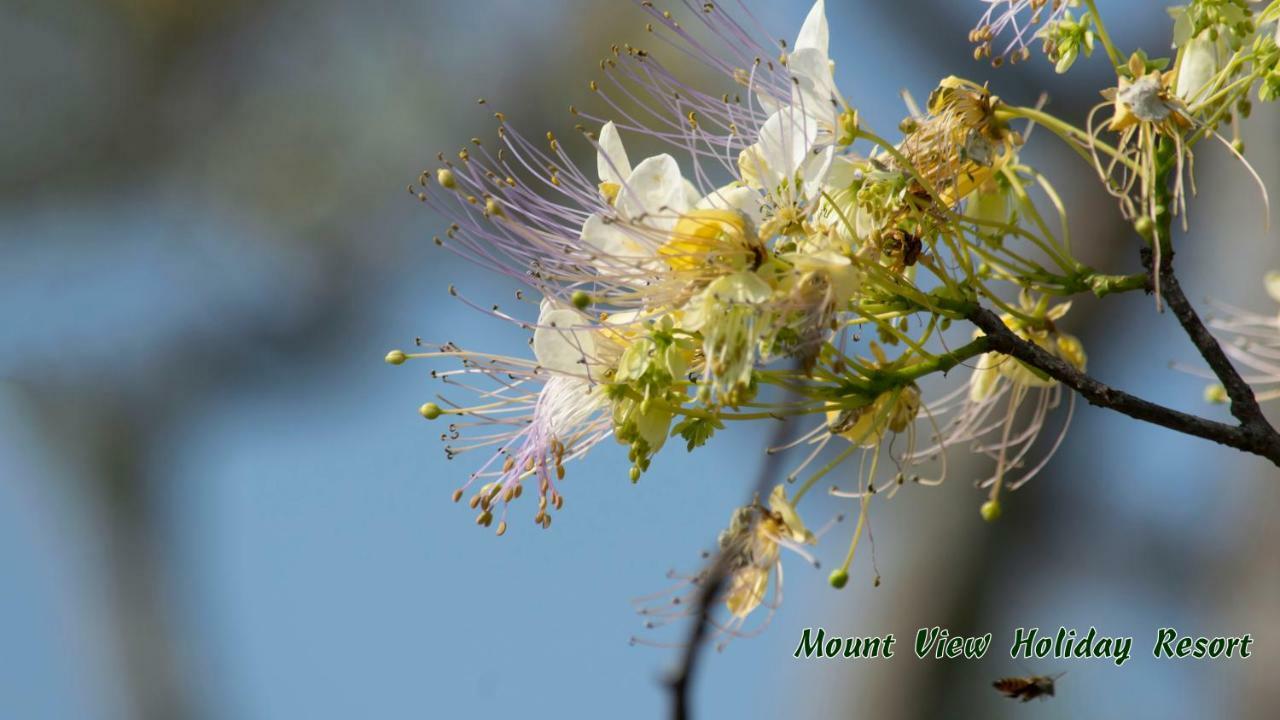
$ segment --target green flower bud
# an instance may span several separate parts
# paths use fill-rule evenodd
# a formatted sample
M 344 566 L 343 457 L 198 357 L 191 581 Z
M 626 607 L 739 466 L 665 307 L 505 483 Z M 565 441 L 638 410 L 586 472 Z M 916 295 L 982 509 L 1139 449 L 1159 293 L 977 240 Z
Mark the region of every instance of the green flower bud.
M 1225 404 L 1229 402 L 1229 397 L 1224 387 L 1220 384 L 1214 383 L 1206 386 L 1204 390 L 1204 401 L 1210 404 Z
M 1134 224 L 1135 231 L 1143 238 L 1150 238 L 1153 230 L 1154 224 L 1150 217 L 1144 215 L 1136 220 Z
M 847 584 L 849 577 L 848 572 L 844 569 L 836 569 L 829 576 L 829 582 L 832 587 L 836 589 L 842 589 Z
M 442 414 L 442 409 L 435 403 L 429 402 L 422 405 L 419 409 L 419 413 L 425 418 L 429 420 L 433 420 L 437 418 Z
M 1002 507 L 998 500 L 993 499 L 983 503 L 980 509 L 980 513 L 984 521 L 991 523 L 999 519 L 1002 513 Z
M 583 291 L 579 290 L 574 292 L 571 299 L 572 304 L 579 310 L 584 310 L 591 305 L 592 299 L 590 295 Z
M 387 353 L 385 357 L 385 362 L 394 365 L 401 365 L 408 359 L 407 355 L 402 351 L 397 349 L 398 350 L 393 350 Z

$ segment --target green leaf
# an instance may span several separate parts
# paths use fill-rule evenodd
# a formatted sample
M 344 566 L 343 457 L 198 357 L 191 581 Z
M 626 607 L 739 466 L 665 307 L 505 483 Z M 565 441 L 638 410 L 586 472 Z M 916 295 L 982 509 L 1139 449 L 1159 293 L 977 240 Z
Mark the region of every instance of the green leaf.
M 687 441 L 687 448 L 690 452 L 695 448 L 704 445 L 713 435 L 715 430 L 724 428 L 723 423 L 717 419 L 709 418 L 687 417 L 671 429 L 671 436 L 678 434 Z

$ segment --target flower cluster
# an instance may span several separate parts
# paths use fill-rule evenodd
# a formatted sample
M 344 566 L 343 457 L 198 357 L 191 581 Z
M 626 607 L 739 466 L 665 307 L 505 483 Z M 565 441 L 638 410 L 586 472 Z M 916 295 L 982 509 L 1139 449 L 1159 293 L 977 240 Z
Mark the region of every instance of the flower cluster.
M 613 46 L 590 90 L 601 114 L 571 107 L 581 141 L 595 161 L 579 165 L 555 133 L 526 135 L 499 111 L 496 143 L 477 139 L 456 153 L 442 154 L 408 191 L 449 222 L 436 244 L 521 284 L 519 313 L 453 296 L 529 334 L 532 359 L 503 357 L 444 344 L 388 353 L 390 364 L 424 359 L 455 363 L 431 376 L 471 398 L 442 395 L 420 407 L 423 417 L 450 421 L 442 436 L 450 458 L 477 450 L 488 453 L 453 496 L 468 497 L 478 524 L 503 532 L 527 485 L 537 489 L 534 522 L 545 529 L 562 506 L 566 465 L 609 438 L 624 447 L 636 483 L 673 436 L 692 452 L 730 422 L 797 419 L 796 437 L 770 452 L 801 451 L 783 485 L 734 513 L 719 545 L 732 562 L 723 601 L 730 618 L 721 629 L 737 635 L 748 615 L 780 598 L 780 547 L 806 553 L 818 534 L 807 531 L 795 508 L 824 477 L 837 477 L 828 494 L 854 500 L 859 517 L 845 560 L 830 576 L 833 586 L 844 586 L 874 498 L 889 499 L 907 484 L 934 485 L 946 476 L 948 450 L 959 447 L 990 459 L 974 483 L 991 489 L 981 512 L 989 521 L 1000 515 L 1000 494 L 1036 475 L 1062 439 L 1038 442 L 1065 390 L 1043 371 L 991 351 L 990 338 L 951 328 L 982 306 L 996 307 L 1014 335 L 1083 371 L 1086 357 L 1079 341 L 1059 328 L 1070 303 L 1049 299 L 1088 291 L 1100 295 L 1143 287 L 1142 278 L 1100 274 L 1072 257 L 1064 207 L 1048 179 L 1020 158 L 1026 127 L 1042 124 L 1092 161 L 1134 218 L 1167 221 L 1169 197 L 1154 178 L 1188 154 L 1197 131 L 1211 132 L 1238 98 L 1244 64 L 1186 42 L 1169 73 L 1138 55 L 1118 68 L 1117 86 L 1106 94 L 1115 117 L 1103 129 L 1076 129 L 1038 109 L 1008 105 L 979 82 L 949 76 L 886 138 L 863 124 L 854 101 L 838 90 L 824 3 L 817 0 L 792 44 L 763 41 L 716 2 L 691 7 L 696 29 L 643 1 L 649 30 L 723 78 L 722 92 L 692 87 L 647 48 Z M 1092 50 L 1095 32 L 1114 54 L 1094 10 L 1077 22 L 1058 0 L 984 0 L 987 10 L 973 37 L 986 57 L 998 35 L 1013 34 L 996 56 L 1024 57 L 1035 26 L 1061 71 Z M 1204 17 L 1227 17 L 1233 33 L 1262 26 L 1246 16 L 1188 14 L 1195 32 L 1223 34 Z M 685 597 L 680 589 L 644 610 L 654 625 L 679 616 Z M 966 366 L 968 384 L 949 390 L 932 378 Z M 664 153 L 639 158 L 634 149 L 640 139 L 666 145 Z M 681 578 L 685 589 L 702 581 L 700 574 Z

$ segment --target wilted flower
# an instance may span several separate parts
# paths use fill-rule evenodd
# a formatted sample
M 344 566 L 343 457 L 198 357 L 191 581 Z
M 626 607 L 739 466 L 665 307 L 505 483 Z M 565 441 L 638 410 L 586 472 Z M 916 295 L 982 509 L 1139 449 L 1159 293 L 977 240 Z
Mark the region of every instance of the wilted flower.
M 1002 488 L 1016 489 L 1036 475 L 1056 451 L 1070 424 L 1075 396 L 1067 392 L 1068 411 L 1057 436 L 1041 456 L 1032 458 L 1031 454 L 1052 411 L 1060 405 L 1065 391 L 1056 380 L 1014 358 L 989 352 L 978 357 L 965 394 L 950 398 L 939 404 L 938 414 L 950 412 L 950 404 L 959 402 L 959 407 L 940 435 L 938 447 L 969 445 L 976 452 L 989 456 L 995 461 L 994 474 L 978 483 L 980 487 L 991 487 L 990 500 L 996 502 Z M 1082 371 L 1086 365 L 1086 356 L 1079 339 L 1059 330 L 1056 323 L 1070 310 L 1070 302 L 1048 307 L 1047 298 L 1036 302 L 1025 292 L 1021 298 L 1019 315 L 1004 314 L 1002 320 L 1015 334 Z M 1007 480 L 1007 475 L 1015 472 L 1017 479 Z
M 726 568 L 720 599 L 728 613 L 728 620 L 711 619 L 721 646 L 733 638 L 754 634 L 766 627 L 773 612 L 781 605 L 783 577 L 780 549 L 791 550 L 816 567 L 818 563 L 806 548 L 816 543 L 817 536 L 807 528 L 786 495 L 785 486 L 779 485 L 772 490 L 765 505 L 757 500 L 732 512 L 729 525 L 719 535 L 717 544 Z M 677 583 L 661 593 L 637 599 L 637 609 L 646 619 L 646 629 L 652 630 L 683 618 L 696 607 L 696 596 L 708 577 L 708 569 L 691 576 L 669 575 Z M 767 610 L 764 619 L 750 631 L 743 630 L 749 617 L 762 607 Z M 634 638 L 632 642 L 651 642 L 644 638 Z

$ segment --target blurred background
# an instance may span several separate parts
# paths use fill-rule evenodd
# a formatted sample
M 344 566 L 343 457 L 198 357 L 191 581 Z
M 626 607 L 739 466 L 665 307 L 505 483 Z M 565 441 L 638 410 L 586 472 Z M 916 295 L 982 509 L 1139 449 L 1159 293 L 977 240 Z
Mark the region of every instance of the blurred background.
M 492 133 L 495 106 L 527 128 L 569 129 L 567 104 L 587 102 L 585 83 L 612 42 L 644 43 L 643 15 L 627 1 L 256 0 L 3 0 L 0 4 L 0 637 L 0 718 L 85 719 L 662 716 L 668 703 L 660 684 L 674 652 L 627 644 L 642 627 L 628 600 L 663 587 L 668 568 L 692 569 L 751 484 L 767 428 L 738 427 L 689 457 L 673 446 L 633 488 L 620 450 L 607 444 L 570 473 L 567 509 L 547 533 L 518 522 L 500 539 L 447 499 L 478 457 L 445 462 L 434 427 L 415 412 L 436 391 L 423 366 L 387 367 L 381 356 L 420 337 L 519 353 L 525 338 L 447 297 L 449 282 L 476 298 L 505 302 L 513 289 L 430 244 L 442 224 L 404 191 L 436 153 Z M 693 701 L 703 717 L 1270 717 L 1280 698 L 1277 622 L 1280 473 L 1263 462 L 1080 404 L 1073 429 L 1050 470 L 1008 500 L 1005 520 L 986 526 L 964 467 L 939 489 L 910 488 L 873 516 L 882 586 L 873 589 L 869 552 L 860 556 L 848 589 L 832 591 L 823 572 L 789 564 L 786 603 L 764 635 L 707 655 Z M 960 72 L 1021 103 L 1049 89 L 1051 109 L 1079 122 L 1108 80 L 1101 51 L 1063 81 L 1042 58 L 998 72 L 971 60 L 965 35 L 979 13 L 977 1 L 829 2 L 838 81 L 869 123 L 888 132 L 904 114 L 899 87 L 923 99 L 941 76 Z M 1262 272 L 1277 265 L 1277 230 L 1264 228 L 1258 192 L 1223 150 L 1199 152 L 1191 235 L 1179 241 L 1179 265 L 1187 292 L 1261 310 L 1274 306 L 1261 289 Z M 1200 402 L 1203 381 L 1167 368 L 1196 358 L 1174 323 L 1141 295 L 1078 303 L 1068 327 L 1085 341 L 1095 376 L 1168 405 L 1223 416 Z M 1115 273 L 1137 270 L 1135 243 L 1088 169 L 1044 133 L 1025 152 L 1054 178 L 1075 218 L 1073 240 L 1082 259 Z M 1119 669 L 1105 661 L 1009 661 L 1013 627 L 1061 625 L 1135 637 L 1134 658 Z M 790 657 L 805 626 L 845 635 L 898 634 L 900 655 L 889 661 L 799 661 Z M 1253 633 L 1255 656 L 1247 660 L 1157 662 L 1149 656 L 1157 627 L 1213 636 Z M 908 649 L 916 627 L 938 624 L 958 633 L 996 633 L 992 650 L 978 663 L 918 662 Z M 1102 2 L 1119 44 L 1159 50 L 1168 38 L 1163 3 Z M 1263 105 L 1243 131 L 1251 160 L 1273 191 L 1280 186 L 1277 109 Z M 989 688 L 998 676 L 1066 671 L 1055 700 L 1021 707 Z M 809 3 L 755 2 L 761 22 L 779 37 L 794 38 Z M 829 561 L 843 552 L 843 537 L 823 549 Z M 848 510 L 832 501 L 807 516 Z

